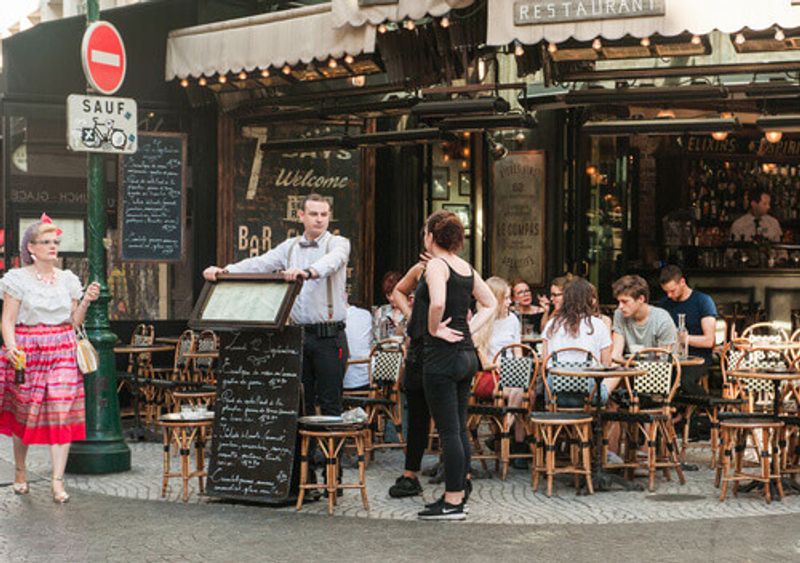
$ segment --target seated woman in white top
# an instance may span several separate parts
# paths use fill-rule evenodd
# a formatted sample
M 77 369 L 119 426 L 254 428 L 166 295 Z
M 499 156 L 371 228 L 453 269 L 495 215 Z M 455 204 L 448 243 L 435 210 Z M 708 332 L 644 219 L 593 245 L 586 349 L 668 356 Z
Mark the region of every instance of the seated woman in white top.
M 553 318 L 549 320 L 543 331 L 545 356 L 564 348 L 579 347 L 590 352 L 606 366 L 611 365 L 611 353 L 612 343 L 610 331 L 605 323 L 596 314 L 596 303 L 593 285 L 587 281 L 576 277 L 564 288 L 563 304 Z M 575 351 L 566 351 L 562 354 L 558 354 L 558 360 L 562 362 L 582 362 L 586 360 L 585 354 Z M 605 403 L 609 393 L 620 383 L 618 378 L 606 380 L 601 391 L 601 398 Z
M 511 288 L 505 280 L 497 276 L 493 276 L 485 281 L 498 301 L 494 316 L 473 337 L 479 357 L 484 368 L 490 364 L 495 356 L 504 346 L 521 342 L 521 323 L 517 316 L 510 313 L 511 297 Z M 509 406 L 515 407 L 521 406 L 525 390 L 520 388 L 506 388 L 502 390 Z M 523 443 L 512 447 L 523 448 L 526 434 L 524 426 L 515 424 L 515 438 L 518 443 Z M 523 459 L 513 461 L 525 462 Z

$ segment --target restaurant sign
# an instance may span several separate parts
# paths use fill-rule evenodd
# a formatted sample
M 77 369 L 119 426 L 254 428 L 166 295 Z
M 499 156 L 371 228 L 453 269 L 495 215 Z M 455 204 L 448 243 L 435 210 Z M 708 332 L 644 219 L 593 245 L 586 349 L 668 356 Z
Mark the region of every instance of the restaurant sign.
M 614 19 L 661 16 L 665 14 L 665 0 L 519 0 L 514 3 L 514 25 L 529 25 Z

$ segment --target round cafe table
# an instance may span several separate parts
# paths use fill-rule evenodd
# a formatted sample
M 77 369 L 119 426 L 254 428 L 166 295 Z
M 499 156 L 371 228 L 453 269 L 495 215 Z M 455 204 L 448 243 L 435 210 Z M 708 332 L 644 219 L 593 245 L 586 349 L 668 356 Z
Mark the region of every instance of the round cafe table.
M 681 367 L 700 366 L 704 365 L 705 361 L 703 357 L 689 355 L 684 358 L 678 357 L 678 361 Z M 620 365 L 624 365 L 629 359 L 631 355 L 627 355 L 621 358 L 614 358 L 613 362 Z
M 596 386 L 593 400 L 594 412 L 594 435 L 595 459 L 592 471 L 592 483 L 595 491 L 610 491 L 612 485 L 616 484 L 626 490 L 641 490 L 641 485 L 632 483 L 619 476 L 603 470 L 602 449 L 602 422 L 600 417 L 603 407 L 600 390 L 604 379 L 617 378 L 633 378 L 647 374 L 645 369 L 620 367 L 606 368 L 567 368 L 551 367 L 549 373 L 564 377 L 577 377 L 594 379 Z

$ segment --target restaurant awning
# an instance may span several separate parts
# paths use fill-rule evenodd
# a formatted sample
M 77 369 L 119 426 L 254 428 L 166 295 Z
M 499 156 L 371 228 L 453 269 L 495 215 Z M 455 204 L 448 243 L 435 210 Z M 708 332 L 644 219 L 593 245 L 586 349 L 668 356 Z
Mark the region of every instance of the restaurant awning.
M 428 16 L 441 17 L 451 10 L 463 8 L 472 4 L 475 0 L 381 0 L 374 2 L 362 0 L 332 0 L 333 8 L 333 22 L 336 27 L 348 25 L 358 27 L 368 23 L 374 25 L 387 21 L 397 22 L 408 18 L 416 20 Z
M 590 41 L 597 37 L 619 39 L 627 35 L 642 38 L 657 34 L 664 36 L 675 36 L 686 32 L 700 36 L 716 30 L 726 33 L 735 33 L 745 28 L 761 30 L 776 26 L 791 28 L 800 26 L 800 6 L 786 0 L 523 0 L 488 0 L 488 23 L 487 44 L 494 46 L 504 45 L 517 41 L 527 45 L 543 41 L 559 43 L 571 38 L 580 41 Z
M 256 69 L 279 68 L 286 64 L 306 63 L 345 56 L 374 53 L 375 47 L 375 27 L 370 25 L 358 27 L 344 26 L 336 28 L 333 24 L 331 3 L 325 3 L 301 8 L 174 30 L 168 36 L 165 75 L 167 80 L 249 71 Z

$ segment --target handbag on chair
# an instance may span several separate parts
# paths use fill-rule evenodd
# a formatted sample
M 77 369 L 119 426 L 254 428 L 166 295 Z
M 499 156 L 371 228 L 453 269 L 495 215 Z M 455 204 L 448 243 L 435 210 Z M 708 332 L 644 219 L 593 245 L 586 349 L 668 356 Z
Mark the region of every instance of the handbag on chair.
M 75 328 L 77 341 L 76 353 L 76 357 L 79 369 L 84 374 L 92 373 L 98 369 L 99 363 L 99 357 L 96 350 L 90 341 L 83 326 Z

